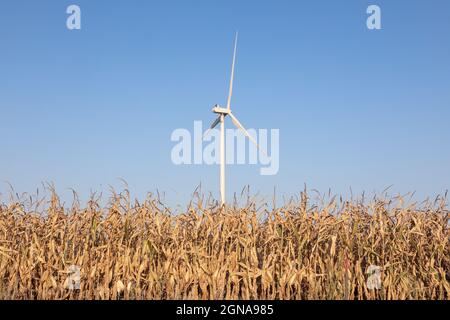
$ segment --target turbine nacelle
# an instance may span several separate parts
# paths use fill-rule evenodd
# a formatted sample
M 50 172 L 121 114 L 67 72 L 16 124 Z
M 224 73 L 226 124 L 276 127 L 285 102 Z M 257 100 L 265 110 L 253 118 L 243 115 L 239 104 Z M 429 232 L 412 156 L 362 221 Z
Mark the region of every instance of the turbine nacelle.
M 231 113 L 231 110 L 227 108 L 223 108 L 218 105 L 215 105 L 213 109 L 211 110 L 215 113 L 218 114 L 222 114 L 227 115 Z

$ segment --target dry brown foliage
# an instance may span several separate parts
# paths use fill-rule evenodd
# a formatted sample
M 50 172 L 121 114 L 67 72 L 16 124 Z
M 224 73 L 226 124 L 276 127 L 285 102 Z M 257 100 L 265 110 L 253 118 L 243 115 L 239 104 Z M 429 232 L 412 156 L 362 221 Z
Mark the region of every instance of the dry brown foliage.
M 204 204 L 200 199 L 181 214 L 172 214 L 157 198 L 150 195 L 142 204 L 131 200 L 127 191 L 121 194 L 114 193 L 109 204 L 103 208 L 93 198 L 84 209 L 75 200 L 71 208 L 63 207 L 54 191 L 44 210 L 40 201 L 10 200 L 0 206 L 0 299 L 450 299 L 450 271 L 449 218 L 445 200 L 406 206 L 401 198 L 387 200 L 375 197 L 368 205 L 361 201 L 331 201 L 323 205 L 312 205 L 305 192 L 300 199 L 273 210 L 257 208 L 255 203 L 223 208 Z M 382 289 L 368 290 L 366 283 L 368 277 L 367 270 L 370 265 L 382 266 Z M 72 264 L 81 268 L 80 290 L 67 290 L 68 269 Z

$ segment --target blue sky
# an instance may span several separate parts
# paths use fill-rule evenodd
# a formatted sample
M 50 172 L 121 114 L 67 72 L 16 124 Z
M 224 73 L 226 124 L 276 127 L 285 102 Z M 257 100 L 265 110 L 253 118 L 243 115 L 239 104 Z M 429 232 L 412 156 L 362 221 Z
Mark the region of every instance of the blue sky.
M 233 108 L 243 124 L 250 128 L 280 128 L 280 170 L 277 176 L 259 176 L 259 166 L 249 165 L 227 167 L 228 198 L 249 183 L 254 192 L 271 195 L 275 185 L 280 196 L 297 194 L 305 183 L 310 188 L 348 195 L 350 186 L 354 193 L 380 191 L 392 184 L 391 193 L 416 191 L 419 199 L 445 192 L 450 185 L 450 1 L 260 1 L 20 1 L 2 1 L 0 12 L 0 138 L 0 192 L 6 193 L 9 187 L 2 181 L 8 181 L 19 191 L 33 192 L 44 181 L 53 181 L 62 195 L 70 195 L 68 188 L 74 188 L 84 197 L 92 190 L 107 192 L 109 185 L 121 188 L 119 177 L 127 181 L 134 195 L 141 198 L 147 191 L 163 190 L 171 203 L 185 203 L 201 181 L 204 191 L 211 191 L 217 196 L 218 166 L 174 166 L 169 155 L 174 144 L 170 139 L 171 132 L 179 127 L 192 130 L 194 120 L 213 121 L 212 105 L 226 103 L 234 31 L 240 30 Z M 366 8 L 371 4 L 378 4 L 382 11 L 382 30 L 371 31 L 366 28 Z M 70 31 L 66 27 L 66 8 L 71 4 L 80 5 L 82 14 L 82 29 Z

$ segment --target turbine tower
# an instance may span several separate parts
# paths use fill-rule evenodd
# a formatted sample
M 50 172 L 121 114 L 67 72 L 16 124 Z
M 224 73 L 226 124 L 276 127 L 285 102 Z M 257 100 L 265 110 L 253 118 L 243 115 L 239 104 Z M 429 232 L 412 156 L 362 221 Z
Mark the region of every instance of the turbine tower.
M 216 104 L 212 110 L 218 117 L 212 124 L 203 137 L 206 137 L 210 131 L 216 127 L 220 122 L 220 187 L 221 205 L 224 206 L 226 202 L 226 186 L 225 167 L 226 163 L 225 142 L 225 119 L 228 115 L 236 127 L 244 133 L 252 143 L 256 146 L 258 150 L 265 154 L 265 152 L 261 149 L 256 141 L 248 132 L 234 115 L 231 110 L 231 101 L 233 90 L 234 73 L 235 67 L 237 46 L 238 34 L 237 32 L 235 38 L 231 73 L 228 97 L 226 109 Z

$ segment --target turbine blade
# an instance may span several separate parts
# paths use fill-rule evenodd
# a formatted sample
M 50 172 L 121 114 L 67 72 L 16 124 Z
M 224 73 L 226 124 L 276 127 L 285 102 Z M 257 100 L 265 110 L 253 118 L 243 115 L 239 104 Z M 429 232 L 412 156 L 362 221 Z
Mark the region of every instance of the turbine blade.
M 221 121 L 221 117 L 219 116 L 212 124 L 210 127 L 211 130 L 215 128 L 220 122 Z
M 229 92 L 227 104 L 227 109 L 230 110 L 231 104 L 231 100 L 233 91 L 234 73 L 235 67 L 236 55 L 237 47 L 238 33 L 236 32 L 234 48 L 232 65 L 230 81 Z
M 220 115 L 212 124 L 208 130 L 207 130 L 203 136 L 203 139 L 207 137 L 211 130 L 212 130 L 220 123 L 221 119 Z
M 267 156 L 267 153 L 261 148 L 260 147 L 257 142 L 248 132 L 239 121 L 231 112 L 230 114 L 229 114 L 235 126 L 242 131 L 257 148 L 258 150 L 266 156 Z

